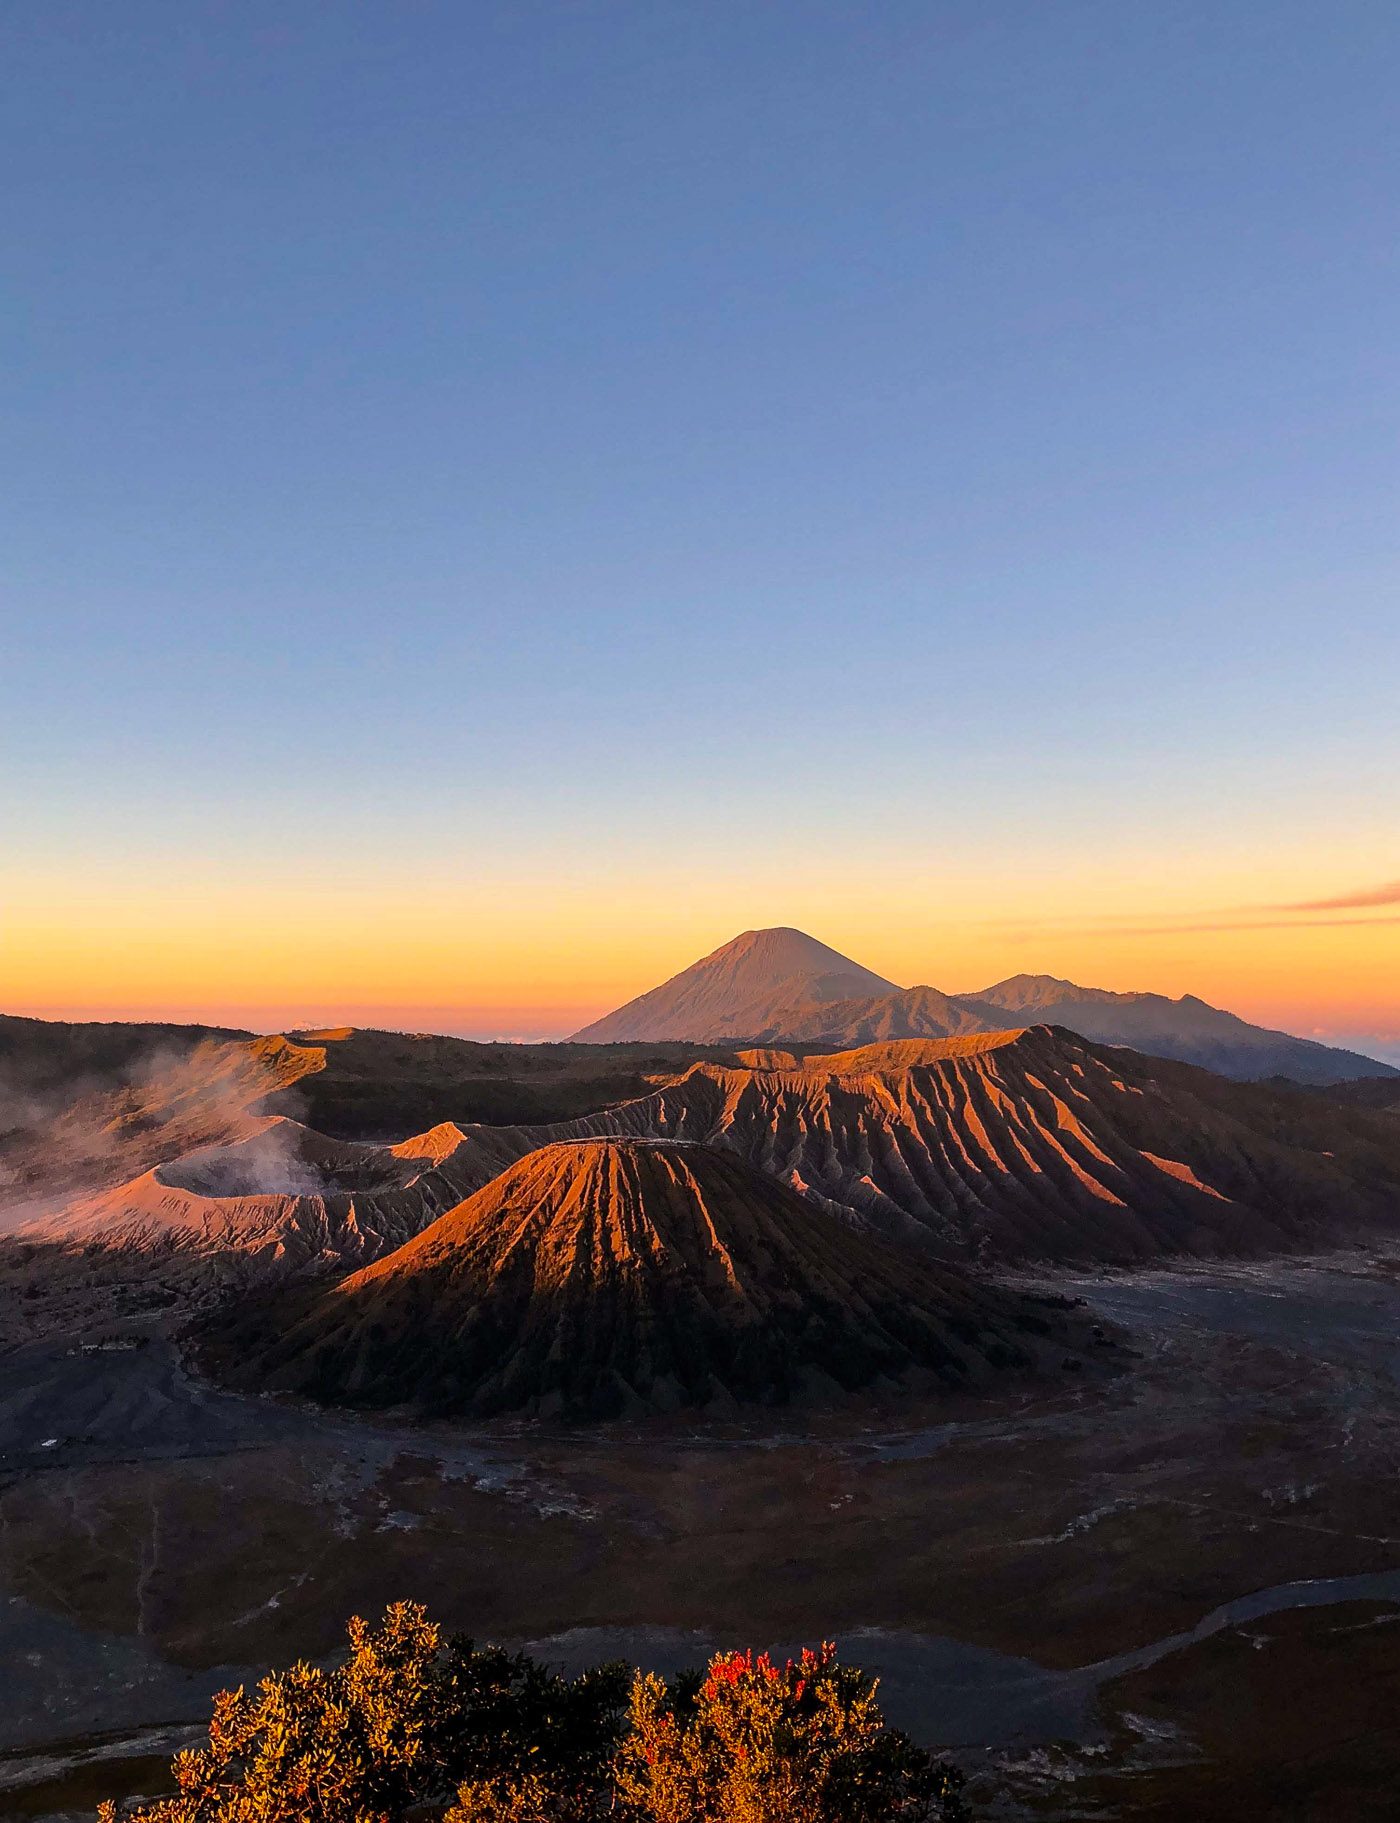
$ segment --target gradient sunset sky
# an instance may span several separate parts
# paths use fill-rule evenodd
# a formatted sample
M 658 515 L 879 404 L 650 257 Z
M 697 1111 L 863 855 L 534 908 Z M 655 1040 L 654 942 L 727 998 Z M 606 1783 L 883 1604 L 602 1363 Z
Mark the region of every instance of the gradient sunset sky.
M 180 1017 L 271 1027 L 350 1021 L 489 1035 L 561 1035 L 751 926 L 795 924 L 897 981 L 966 992 L 1021 970 L 1205 998 L 1257 1020 L 1400 1059 L 1400 245 L 1400 9 L 1379 0 L 1020 0 L 866 4 L 475 0 L 51 0 L 0 14 L 0 269 L 6 329 L 0 475 L 0 1011 L 59 1017 Z

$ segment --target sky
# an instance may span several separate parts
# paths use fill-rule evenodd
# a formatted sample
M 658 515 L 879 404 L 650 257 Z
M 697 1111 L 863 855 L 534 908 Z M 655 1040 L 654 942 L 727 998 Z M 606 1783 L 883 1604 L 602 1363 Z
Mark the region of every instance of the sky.
M 1379 0 L 959 0 L 847 5 L 779 0 L 304 0 L 19 0 L 0 26 L 0 1010 L 52 1017 L 194 1018 L 265 1028 L 349 1021 L 486 1035 L 559 1036 L 751 927 L 795 924 L 896 981 L 967 992 L 1019 971 L 1204 998 L 1258 1020 L 1400 1058 L 1400 220 L 1400 10 Z

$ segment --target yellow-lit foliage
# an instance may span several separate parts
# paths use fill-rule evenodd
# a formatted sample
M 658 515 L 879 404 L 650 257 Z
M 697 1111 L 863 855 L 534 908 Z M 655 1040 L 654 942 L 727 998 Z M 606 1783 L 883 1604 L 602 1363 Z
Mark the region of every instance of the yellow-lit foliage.
M 551 1779 L 528 1772 L 464 1784 L 459 1790 L 457 1802 L 446 1814 L 442 1823 L 578 1823 L 615 1814 L 615 1807 L 606 1791 L 583 1794 L 561 1792 Z
M 629 1713 L 630 1727 L 616 1754 L 616 1786 L 626 1809 L 649 1823 L 876 1823 L 888 1819 L 953 1819 L 961 1816 L 956 1770 L 937 1764 L 884 1723 L 872 1680 L 856 1669 L 839 1665 L 833 1644 L 779 1668 L 765 1656 L 735 1653 L 715 1657 L 695 1694 L 669 1689 L 655 1675 L 639 1675 L 634 1682 Z
M 344 1665 L 326 1672 L 303 1662 L 263 1680 L 252 1698 L 239 1689 L 216 1696 L 208 1749 L 180 1754 L 172 1764 L 179 1795 L 154 1804 L 140 1814 L 151 1823 L 352 1823 L 392 1823 L 420 1791 L 431 1770 L 428 1760 L 437 1704 L 434 1664 L 440 1648 L 439 1630 L 416 1604 L 398 1603 L 388 1609 L 381 1627 L 371 1630 L 358 1616 L 349 1623 L 350 1655 Z M 116 1823 L 116 1808 L 104 1803 L 99 1812 L 100 1823 Z
M 172 1767 L 179 1791 L 134 1813 L 145 1823 L 430 1823 L 818 1823 L 960 1823 L 959 1776 L 885 1726 L 871 1678 L 838 1663 L 831 1645 L 778 1669 L 765 1657 L 733 1653 L 714 1658 L 706 1673 L 665 1685 L 659 1678 L 608 1664 L 568 1681 L 525 1657 L 455 1639 L 445 1643 L 420 1606 L 399 1602 L 376 1629 L 353 1619 L 346 1663 L 326 1671 L 304 1663 L 265 1679 L 251 1698 L 239 1689 L 216 1697 L 208 1748 L 179 1755 Z M 118 1823 L 111 1803 L 100 1807 L 100 1823 Z

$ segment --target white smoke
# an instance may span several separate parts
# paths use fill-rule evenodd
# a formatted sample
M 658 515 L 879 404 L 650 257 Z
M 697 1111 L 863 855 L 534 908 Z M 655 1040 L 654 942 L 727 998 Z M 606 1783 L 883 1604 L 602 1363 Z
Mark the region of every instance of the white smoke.
M 340 1188 L 335 1179 L 305 1157 L 301 1149 L 299 1129 L 290 1124 L 280 1124 L 237 1146 L 203 1150 L 162 1169 L 163 1181 L 202 1196 L 221 1198 L 260 1196 L 325 1196 Z
M 166 1045 L 150 1050 L 121 1069 L 101 1076 L 88 1072 L 55 1086 L 27 1083 L 14 1063 L 0 1076 L 0 1233 L 62 1206 L 73 1197 L 118 1183 L 192 1148 L 235 1138 L 249 1127 L 248 1105 L 271 1088 L 255 1057 L 241 1043 L 209 1041 L 192 1050 Z

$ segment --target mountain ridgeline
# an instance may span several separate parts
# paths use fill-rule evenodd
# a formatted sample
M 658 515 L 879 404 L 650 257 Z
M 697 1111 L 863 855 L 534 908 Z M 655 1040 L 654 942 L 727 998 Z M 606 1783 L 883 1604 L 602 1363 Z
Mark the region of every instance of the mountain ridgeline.
M 571 1120 L 511 1125 L 448 1121 L 390 1147 L 331 1140 L 292 1120 L 251 1111 L 305 1059 L 284 1041 L 211 1049 L 204 1059 L 223 1102 L 226 1138 L 184 1150 L 185 1120 L 173 1119 L 175 1154 L 116 1184 L 70 1198 L 17 1231 L 23 1241 L 237 1255 L 255 1276 L 363 1266 L 410 1239 L 528 1153 L 561 1140 L 686 1140 L 736 1156 L 827 1213 L 952 1260 L 1131 1264 L 1179 1253 L 1209 1256 L 1324 1245 L 1400 1222 L 1400 1124 L 1391 1112 L 1284 1085 L 1234 1083 L 1203 1069 L 1091 1044 L 1063 1028 L 1037 1027 L 939 1040 L 896 1040 L 831 1054 L 758 1049 L 662 1075 L 648 1091 Z M 197 1103 L 187 1061 L 179 1066 L 177 1107 Z M 132 1161 L 149 1159 L 152 1135 L 144 1132 Z M 193 1130 L 210 1137 L 207 1109 Z
M 1198 1068 L 1089 1044 L 1073 1032 L 1044 1027 L 938 1041 L 902 1041 L 800 1060 L 753 1055 L 754 1068 L 701 1065 L 647 1097 L 548 1131 L 550 1137 L 626 1134 L 684 1138 L 734 1151 L 824 1207 L 952 1258 L 992 1261 L 1074 1261 L 1128 1264 L 1173 1254 L 1219 1256 L 1327 1244 L 1400 1221 L 1400 1127 L 1391 1116 L 1275 1085 L 1234 1083 Z M 523 1132 L 515 1143 L 539 1143 Z
M 1240 1081 L 1282 1076 L 1303 1084 L 1323 1085 L 1368 1076 L 1400 1079 L 1400 1071 L 1375 1059 L 1251 1024 L 1196 998 L 1084 988 L 1050 976 L 1020 975 L 969 995 L 950 996 L 926 985 L 902 990 L 796 930 L 748 931 L 663 984 L 576 1034 L 578 1041 L 688 1040 L 694 1043 L 768 1045 L 797 1043 L 837 1049 L 896 1039 L 939 1039 L 1033 1023 L 1064 1026 L 1098 1042 L 1129 1046 L 1148 1054 L 1197 1064 Z M 863 977 L 862 987 L 845 985 Z

